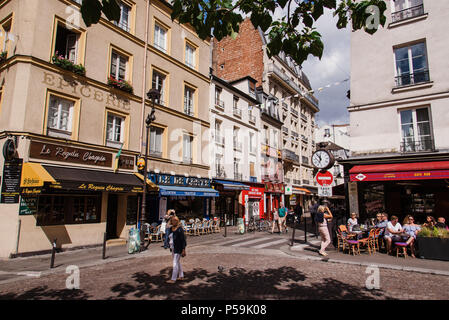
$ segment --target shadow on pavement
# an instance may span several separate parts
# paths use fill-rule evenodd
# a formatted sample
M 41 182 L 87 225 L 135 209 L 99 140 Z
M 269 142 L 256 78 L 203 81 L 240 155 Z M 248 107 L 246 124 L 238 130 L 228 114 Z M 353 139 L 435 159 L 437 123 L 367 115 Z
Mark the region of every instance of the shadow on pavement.
M 187 274 L 184 281 L 178 281 L 174 284 L 166 284 L 171 274 L 171 268 L 166 268 L 157 275 L 151 275 L 144 272 L 140 272 L 133 275 L 135 283 L 123 283 L 115 285 L 110 290 L 118 295 L 108 299 L 165 299 L 232 300 L 236 299 L 240 300 L 251 299 L 255 300 L 266 299 L 279 299 L 283 300 L 296 299 L 390 299 L 380 291 L 371 291 L 367 289 L 351 285 L 332 279 L 323 279 L 319 282 L 308 285 L 302 284 L 306 279 L 303 273 L 291 267 L 283 267 L 283 268 L 247 271 L 240 268 L 234 268 L 224 272 L 210 273 L 203 269 L 197 268 Z
M 0 300 L 85 300 L 89 299 L 89 295 L 88 295 L 81 290 L 68 290 L 70 289 L 58 290 L 50 289 L 46 286 L 39 286 L 23 293 L 13 294 L 8 294 L 0 295 Z

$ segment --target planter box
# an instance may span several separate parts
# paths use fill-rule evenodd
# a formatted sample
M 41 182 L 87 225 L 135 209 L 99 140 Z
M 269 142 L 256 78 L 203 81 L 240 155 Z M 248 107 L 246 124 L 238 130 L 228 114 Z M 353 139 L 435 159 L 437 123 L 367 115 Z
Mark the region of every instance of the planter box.
M 429 259 L 442 260 L 449 261 L 449 239 L 436 238 L 430 237 L 417 237 L 417 243 L 419 251 L 419 256 L 422 258 Z

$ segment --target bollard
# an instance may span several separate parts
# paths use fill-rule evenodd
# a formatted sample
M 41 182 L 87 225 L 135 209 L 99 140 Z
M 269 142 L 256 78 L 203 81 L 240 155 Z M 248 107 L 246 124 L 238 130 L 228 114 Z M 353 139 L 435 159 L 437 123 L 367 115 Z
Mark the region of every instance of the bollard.
M 56 243 L 57 239 L 55 238 L 52 244 L 52 248 L 51 263 L 50 268 L 54 268 L 55 257 L 56 249 Z
M 227 237 L 227 216 L 228 215 L 224 214 L 224 220 L 225 228 L 225 232 L 224 237 Z
M 107 238 L 107 234 L 105 231 L 104 236 L 103 247 L 102 258 L 105 259 L 106 259 L 106 244 Z
M 291 242 L 290 246 L 293 246 L 294 244 L 295 232 L 297 225 L 297 220 L 296 215 L 294 221 L 293 225 L 293 229 Z
M 307 243 L 307 220 L 305 214 L 304 217 L 304 226 L 305 230 L 304 228 L 305 234 L 305 243 Z

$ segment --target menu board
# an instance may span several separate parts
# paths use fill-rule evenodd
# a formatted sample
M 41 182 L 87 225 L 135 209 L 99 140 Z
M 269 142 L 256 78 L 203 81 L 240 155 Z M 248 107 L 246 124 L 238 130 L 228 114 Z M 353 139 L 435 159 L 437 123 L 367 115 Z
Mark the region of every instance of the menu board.
M 20 187 L 23 159 L 16 159 L 4 163 L 3 174 L 3 179 L 1 189 L 1 196 L 0 203 L 4 203 L 8 204 L 19 203 Z
M 37 213 L 38 199 L 37 197 L 21 197 L 19 212 L 19 215 L 32 215 Z

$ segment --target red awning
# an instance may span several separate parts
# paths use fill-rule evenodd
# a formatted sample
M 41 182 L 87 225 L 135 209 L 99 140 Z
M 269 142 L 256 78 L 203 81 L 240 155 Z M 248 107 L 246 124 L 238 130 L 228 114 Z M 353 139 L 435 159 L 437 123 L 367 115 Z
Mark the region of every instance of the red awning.
M 385 164 L 375 165 L 362 165 L 353 167 L 349 172 L 350 174 L 350 181 L 383 181 L 406 180 L 417 180 L 440 179 L 449 179 L 449 161 L 439 161 L 437 162 L 428 162 L 406 163 Z

